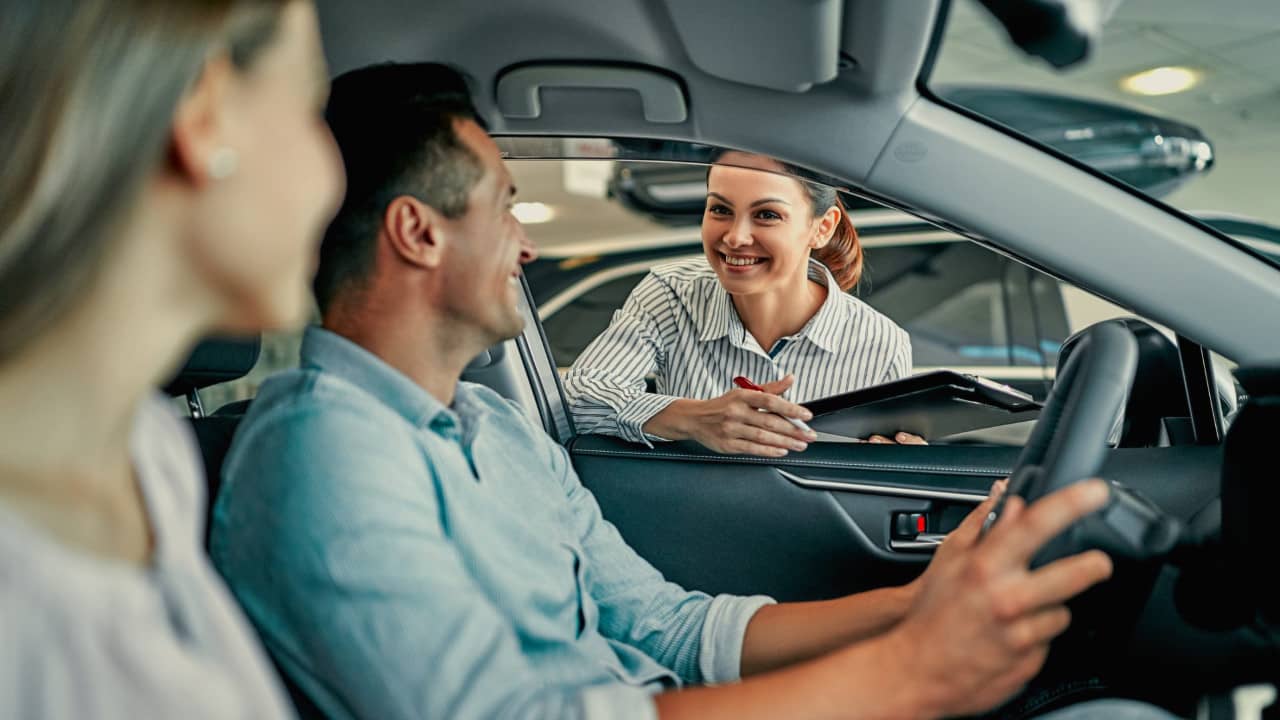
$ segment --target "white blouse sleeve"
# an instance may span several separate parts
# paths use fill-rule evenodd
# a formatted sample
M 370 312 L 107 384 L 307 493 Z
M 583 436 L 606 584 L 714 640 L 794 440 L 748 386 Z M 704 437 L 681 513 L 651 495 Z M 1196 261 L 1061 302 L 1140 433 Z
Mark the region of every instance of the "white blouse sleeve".
M 663 314 L 670 314 L 671 290 L 651 273 L 634 289 L 622 308 L 616 311 L 608 328 L 587 347 L 575 362 L 565 378 L 565 390 L 577 429 L 581 433 L 607 434 L 651 446 L 651 441 L 664 439 L 643 431 L 646 422 L 679 398 L 646 392 L 646 375 L 663 372 L 668 362 L 665 339 L 661 330 Z

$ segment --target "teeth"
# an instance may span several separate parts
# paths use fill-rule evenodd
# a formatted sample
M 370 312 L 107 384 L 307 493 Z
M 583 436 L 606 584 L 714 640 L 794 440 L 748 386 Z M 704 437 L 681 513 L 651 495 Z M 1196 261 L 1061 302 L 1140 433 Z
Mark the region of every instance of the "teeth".
M 726 263 L 733 266 L 745 266 L 757 264 L 763 261 L 763 258 L 741 258 L 722 255 L 725 259 Z

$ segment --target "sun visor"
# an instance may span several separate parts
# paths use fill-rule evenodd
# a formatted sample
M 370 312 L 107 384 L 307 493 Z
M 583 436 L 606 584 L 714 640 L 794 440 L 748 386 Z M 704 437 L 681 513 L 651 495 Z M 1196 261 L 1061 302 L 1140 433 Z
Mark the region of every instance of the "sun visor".
M 666 0 L 667 7 L 684 48 L 697 68 L 715 77 L 749 85 L 787 92 L 805 92 L 814 85 L 832 81 L 837 76 L 843 0 L 811 0 L 804 2 L 778 2 L 774 0 Z

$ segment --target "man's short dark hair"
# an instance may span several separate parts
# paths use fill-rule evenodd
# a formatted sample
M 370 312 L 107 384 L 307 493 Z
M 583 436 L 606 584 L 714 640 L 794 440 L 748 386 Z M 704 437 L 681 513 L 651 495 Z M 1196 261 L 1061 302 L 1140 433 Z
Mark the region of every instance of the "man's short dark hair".
M 480 120 L 471 99 L 466 77 L 454 69 L 440 64 L 385 64 L 349 71 L 334 80 L 325 114 L 340 150 L 348 179 L 344 203 L 329 227 L 321 246 L 319 264 L 313 287 L 322 314 L 342 289 L 362 286 L 372 270 L 375 240 L 387 206 L 397 196 L 407 195 L 417 198 L 453 219 L 465 213 L 467 195 L 483 174 L 482 162 L 462 142 L 455 130 L 456 120 Z

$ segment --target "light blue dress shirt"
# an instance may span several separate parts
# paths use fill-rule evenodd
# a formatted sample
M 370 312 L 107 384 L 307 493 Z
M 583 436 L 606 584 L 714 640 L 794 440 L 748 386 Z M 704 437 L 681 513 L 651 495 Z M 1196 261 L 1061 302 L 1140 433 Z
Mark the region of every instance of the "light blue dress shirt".
M 399 718 L 654 717 L 653 693 L 685 683 L 718 683 L 737 680 L 746 624 L 769 597 L 707 596 L 672 585 L 626 544 L 579 481 L 564 450 L 512 405 L 485 387 L 461 382 L 449 408 L 368 351 L 336 335 L 314 327 L 304 337 L 300 369 L 267 380 L 253 404 L 227 458 L 212 527 L 211 555 L 282 668 L 330 717 Z

